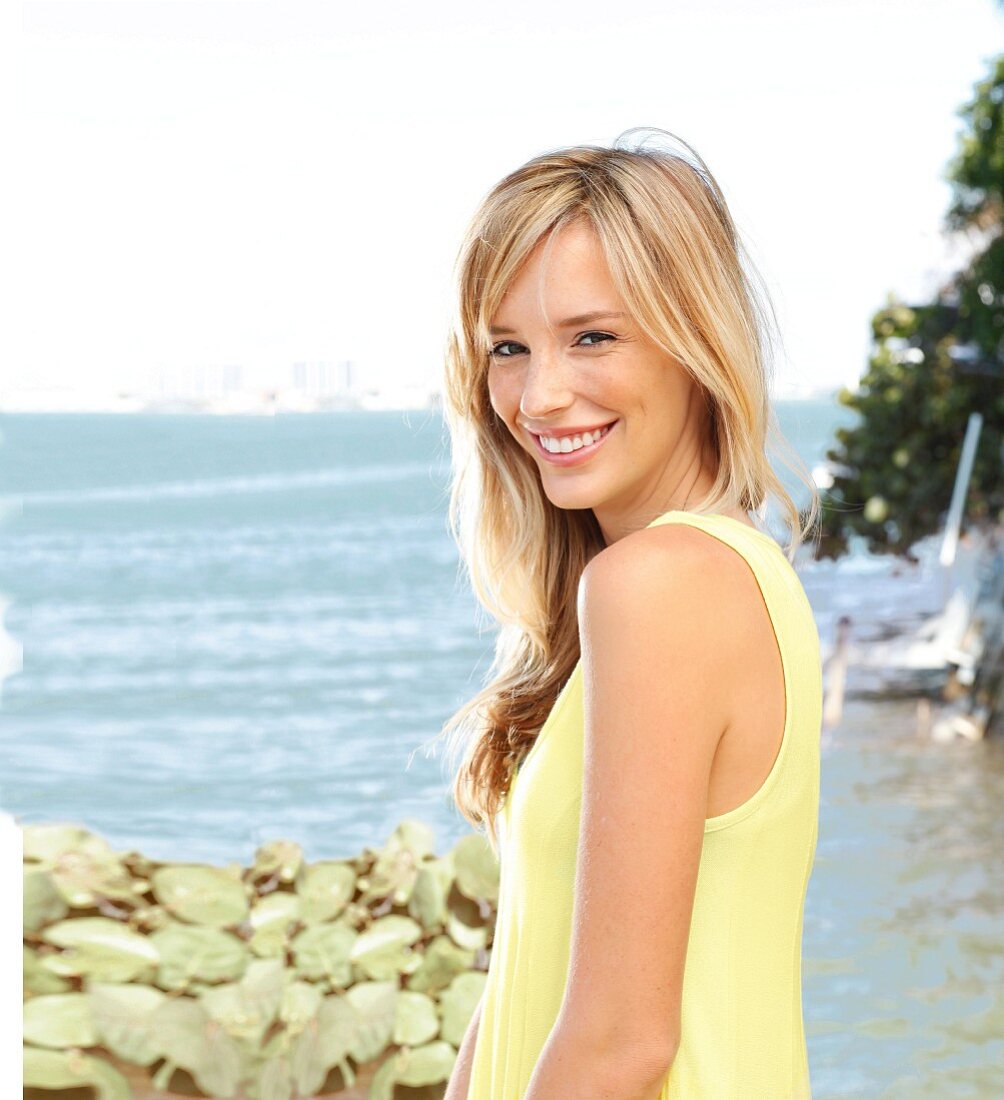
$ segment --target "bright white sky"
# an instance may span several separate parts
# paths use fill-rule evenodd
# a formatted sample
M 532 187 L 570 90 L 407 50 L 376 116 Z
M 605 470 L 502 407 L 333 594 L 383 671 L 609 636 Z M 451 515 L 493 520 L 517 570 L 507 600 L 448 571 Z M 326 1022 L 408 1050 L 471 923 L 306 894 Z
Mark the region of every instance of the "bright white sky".
M 544 149 L 582 142 L 608 143 L 629 126 L 660 125 L 693 143 L 715 173 L 774 296 L 788 355 L 778 365 L 778 396 L 809 386 L 854 384 L 869 346 L 869 317 L 891 290 L 912 299 L 928 293 L 953 259 L 939 229 L 950 191 L 941 178 L 961 125 L 956 113 L 1002 43 L 1000 9 L 990 0 L 722 0 L 508 1 L 485 10 L 465 0 L 350 5 L 329 0 L 133 0 L 102 2 L 26 2 L 6 19 L 16 51 L 2 90 L 14 144 L 15 269 L 10 273 L 14 348 L 0 360 L 1 390 L 70 385 L 82 390 L 143 386 L 161 368 L 242 362 L 252 376 L 284 378 L 293 360 L 354 360 L 373 384 L 434 384 L 439 375 L 450 269 L 464 225 L 480 197 L 504 173 Z

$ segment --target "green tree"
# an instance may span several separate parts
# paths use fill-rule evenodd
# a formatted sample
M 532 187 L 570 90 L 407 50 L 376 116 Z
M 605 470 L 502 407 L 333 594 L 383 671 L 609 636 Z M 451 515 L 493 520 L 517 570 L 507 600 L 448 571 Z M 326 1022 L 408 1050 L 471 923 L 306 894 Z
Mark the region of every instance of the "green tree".
M 1004 453 L 1004 78 L 1004 54 L 991 61 L 989 74 L 975 85 L 973 98 L 958 111 L 965 124 L 956 155 L 945 170 L 953 195 L 945 219 L 946 231 L 964 236 L 972 248 L 972 258 L 939 289 L 933 303 L 908 305 L 892 297 L 872 318 L 873 349 L 858 391 L 840 390 L 837 399 L 860 415 L 854 427 L 838 429 L 827 457 L 837 470 L 832 486 L 823 493 L 819 556 L 836 558 L 845 552 L 850 534 L 863 535 L 870 551 L 908 555 L 914 541 L 939 529 L 946 515 L 969 414 L 978 410 L 984 418 L 965 508 L 965 517 L 1004 521 L 1004 484 L 1000 475 Z

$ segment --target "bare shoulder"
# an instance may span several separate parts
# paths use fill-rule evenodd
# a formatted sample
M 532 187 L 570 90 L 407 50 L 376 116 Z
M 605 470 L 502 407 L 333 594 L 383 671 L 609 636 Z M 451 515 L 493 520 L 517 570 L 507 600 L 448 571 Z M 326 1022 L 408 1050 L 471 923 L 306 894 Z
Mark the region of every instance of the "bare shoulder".
M 601 551 L 588 564 L 580 580 L 578 595 L 579 623 L 592 612 L 614 614 L 620 609 L 620 618 L 637 616 L 640 623 L 670 615 L 679 628 L 702 627 L 696 634 L 713 645 L 724 639 L 737 642 L 746 631 L 755 631 L 764 612 L 759 583 L 744 555 L 712 534 L 688 524 L 671 523 L 643 529 L 629 535 Z

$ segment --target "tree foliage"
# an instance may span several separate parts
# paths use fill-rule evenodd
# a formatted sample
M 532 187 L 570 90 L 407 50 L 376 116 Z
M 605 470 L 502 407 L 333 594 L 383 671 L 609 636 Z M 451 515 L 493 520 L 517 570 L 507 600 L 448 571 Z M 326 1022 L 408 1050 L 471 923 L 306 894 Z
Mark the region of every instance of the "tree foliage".
M 832 486 L 823 493 L 819 555 L 834 558 L 846 552 L 849 535 L 861 535 L 872 552 L 907 554 L 914 541 L 939 529 L 945 519 L 970 412 L 978 411 L 984 419 L 964 513 L 967 519 L 1004 520 L 1004 486 L 1001 475 L 1004 429 L 1004 55 L 991 62 L 989 74 L 975 85 L 973 98 L 958 111 L 965 124 L 957 153 L 945 171 L 953 193 L 945 218 L 945 231 L 965 238 L 973 249 L 970 260 L 947 280 L 930 303 L 909 305 L 892 297 L 872 316 L 872 351 L 858 390 L 841 389 L 837 400 L 860 415 L 855 426 L 836 430 L 836 444 L 825 455 L 836 471 Z

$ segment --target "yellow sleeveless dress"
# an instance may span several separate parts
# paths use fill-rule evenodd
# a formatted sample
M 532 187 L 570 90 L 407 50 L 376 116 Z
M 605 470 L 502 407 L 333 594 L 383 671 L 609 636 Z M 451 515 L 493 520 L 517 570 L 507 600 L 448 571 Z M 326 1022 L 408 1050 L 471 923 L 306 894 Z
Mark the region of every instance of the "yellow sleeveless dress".
M 778 641 L 785 681 L 786 714 L 781 746 L 767 779 L 747 801 L 726 813 L 706 819 L 684 974 L 680 1045 L 658 1100 L 805 1100 L 811 1096 L 801 997 L 801 946 L 804 902 L 815 853 L 818 825 L 822 683 L 818 633 L 811 607 L 795 570 L 774 538 L 728 516 L 673 511 L 660 515 L 647 526 L 668 522 L 687 523 L 734 548 L 747 562 L 759 584 Z M 583 707 L 581 665 L 577 663 L 514 778 L 497 822 L 500 846 L 500 899 L 467 1100 L 521 1100 L 558 1013 L 564 992 L 569 955 L 583 768 Z

